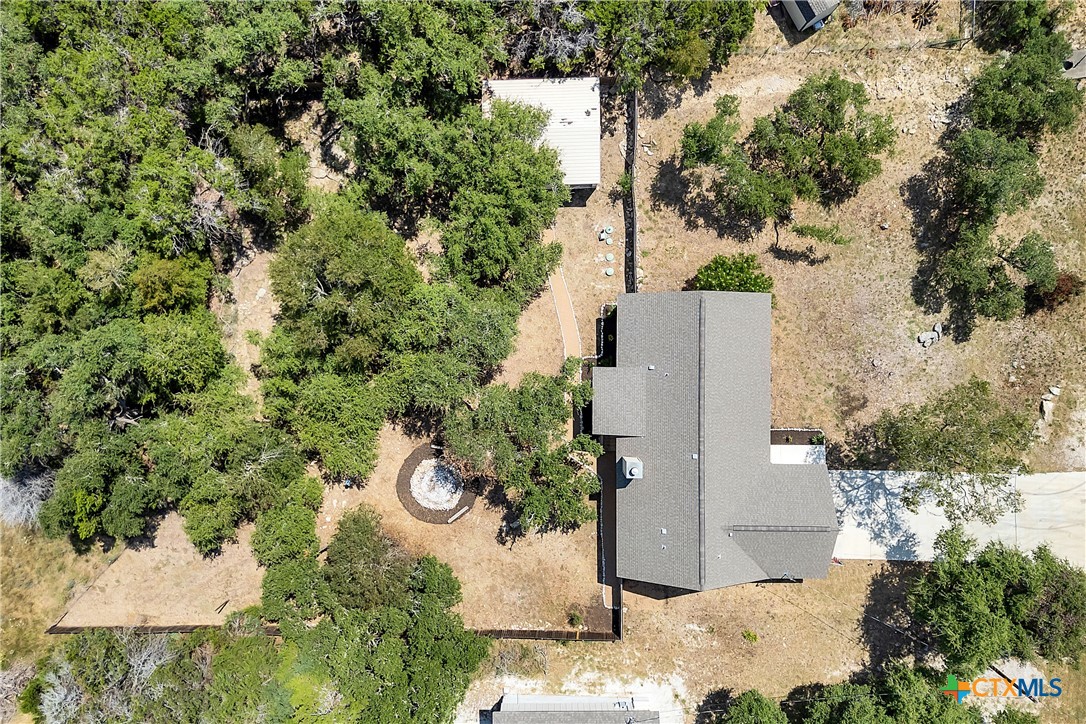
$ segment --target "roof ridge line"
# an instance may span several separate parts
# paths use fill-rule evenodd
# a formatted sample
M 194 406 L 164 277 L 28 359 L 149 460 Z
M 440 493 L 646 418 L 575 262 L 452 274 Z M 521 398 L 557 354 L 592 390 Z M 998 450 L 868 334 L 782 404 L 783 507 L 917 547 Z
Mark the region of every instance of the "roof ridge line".
M 697 311 L 698 317 L 698 372 L 697 376 L 698 392 L 698 413 L 697 417 L 698 431 L 698 503 L 699 509 L 698 520 L 699 530 L 698 539 L 699 585 L 703 591 L 707 580 L 707 564 L 705 511 L 706 507 L 705 492 L 705 369 L 706 328 L 705 311 L 705 294 L 699 294 Z

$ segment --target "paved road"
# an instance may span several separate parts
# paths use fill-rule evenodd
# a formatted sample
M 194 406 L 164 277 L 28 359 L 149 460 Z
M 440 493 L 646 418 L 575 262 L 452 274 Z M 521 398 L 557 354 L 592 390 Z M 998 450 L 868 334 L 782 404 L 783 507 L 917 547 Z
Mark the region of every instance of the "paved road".
M 878 471 L 829 471 L 834 483 L 841 529 L 833 555 L 841 559 L 932 560 L 935 535 L 949 525 L 936 507 L 926 507 L 913 515 L 901 505 L 899 495 L 903 480 L 914 473 Z M 983 544 L 994 539 L 1027 551 L 1046 541 L 1055 554 L 1086 568 L 1086 472 L 1064 472 L 1016 476 L 1014 483 L 1025 499 L 1023 511 L 1006 515 L 991 526 L 972 524 L 966 526 L 967 532 Z

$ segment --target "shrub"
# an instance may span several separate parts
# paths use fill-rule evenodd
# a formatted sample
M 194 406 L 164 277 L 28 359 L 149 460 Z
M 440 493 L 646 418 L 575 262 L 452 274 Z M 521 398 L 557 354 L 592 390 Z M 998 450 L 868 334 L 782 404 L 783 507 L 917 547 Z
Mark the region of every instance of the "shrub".
M 627 197 L 631 196 L 633 192 L 633 175 L 629 172 L 624 172 L 619 178 L 616 184 L 616 187 L 621 195 Z
M 1043 310 L 1050 311 L 1066 303 L 1086 289 L 1086 283 L 1074 273 L 1065 272 L 1058 275 L 1054 288 L 1048 292 L 1027 288 L 1027 310 L 1032 313 Z
M 729 148 L 733 145 L 735 135 L 739 129 L 738 116 L 739 104 L 737 96 L 723 95 L 715 101 L 716 115 L 705 124 L 694 122 L 684 127 L 681 143 L 681 153 L 684 166 L 689 167 L 720 162 Z
M 136 300 L 142 310 L 149 312 L 162 312 L 174 309 L 185 311 L 206 305 L 212 273 L 211 263 L 191 255 L 178 259 L 160 259 L 147 256 L 142 259 L 138 268 L 131 276 L 136 290 Z
M 718 255 L 698 271 L 693 281 L 693 289 L 701 291 L 725 291 L 771 293 L 773 286 L 773 280 L 763 272 L 755 254 L 739 254 L 732 256 Z
M 838 225 L 826 227 L 815 225 L 806 225 L 794 224 L 790 229 L 800 237 L 813 239 L 820 242 L 836 245 L 847 245 L 851 243 L 851 239 L 841 234 Z

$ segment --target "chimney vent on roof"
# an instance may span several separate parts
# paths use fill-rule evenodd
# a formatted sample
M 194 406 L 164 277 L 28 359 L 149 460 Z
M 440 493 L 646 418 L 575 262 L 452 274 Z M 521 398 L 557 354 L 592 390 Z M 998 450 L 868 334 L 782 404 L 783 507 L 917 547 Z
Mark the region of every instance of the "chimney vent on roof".
M 625 457 L 620 458 L 622 474 L 627 480 L 636 480 L 643 479 L 643 465 L 639 458 Z

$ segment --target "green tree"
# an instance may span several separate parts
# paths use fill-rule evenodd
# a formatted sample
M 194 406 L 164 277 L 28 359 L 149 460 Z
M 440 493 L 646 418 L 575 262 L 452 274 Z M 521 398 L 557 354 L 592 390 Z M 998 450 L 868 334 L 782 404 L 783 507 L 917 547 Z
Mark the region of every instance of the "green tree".
M 582 4 L 584 14 L 595 26 L 599 46 L 606 50 L 609 64 L 619 79 L 620 90 L 640 90 L 648 72 L 654 69 L 670 74 L 681 81 L 699 77 L 709 68 L 723 66 L 739 47 L 739 43 L 754 27 L 754 7 L 747 3 L 720 3 L 686 0 L 679 2 L 664 2 L 660 0 L 607 0 Z
M 997 713 L 993 719 L 993 724 L 1040 724 L 1041 720 L 1039 716 L 1021 710 L 1014 707 L 1009 707 Z
M 202 310 L 190 315 L 173 314 L 162 316 L 148 316 L 144 321 L 142 329 L 146 346 L 140 364 L 143 378 L 148 386 L 148 399 L 156 401 L 167 400 L 180 393 L 202 391 L 212 379 L 218 377 L 227 362 L 219 328 L 210 312 Z
M 1031 40 L 1048 34 L 1058 25 L 1062 16 L 1062 3 L 1045 0 L 1022 0 L 1018 2 L 1002 2 L 998 0 L 980 0 L 976 7 L 976 18 L 978 26 L 978 44 L 987 51 L 994 52 L 1003 49 L 1015 50 L 1021 48 Z
M 337 531 L 329 545 L 323 573 L 331 591 L 340 605 L 348 609 L 363 611 L 386 606 L 401 607 L 406 603 L 409 579 L 413 565 L 407 553 L 381 531 L 379 514 L 368 508 L 359 508 L 349 512 L 341 518 Z
M 1003 258 L 1013 267 L 1024 275 L 1031 288 L 1042 294 L 1053 291 L 1058 281 L 1059 271 L 1052 246 L 1037 233 L 1028 233 Z
M 895 143 L 891 118 L 866 111 L 870 101 L 862 84 L 847 81 L 834 72 L 817 75 L 805 81 L 773 115 L 756 119 L 753 129 L 738 147 L 731 140 L 738 127 L 735 117 L 738 105 L 732 96 L 724 96 L 717 102 L 717 114 L 707 124 L 693 123 L 685 127 L 682 143 L 683 163 L 688 168 L 710 165 L 716 173 L 709 183 L 723 217 L 737 217 L 749 224 L 769 219 L 785 220 L 796 198 L 834 204 L 854 195 L 861 186 L 881 173 L 880 155 Z
M 317 205 L 313 221 L 288 237 L 270 268 L 272 289 L 281 305 L 282 323 L 297 345 L 308 354 L 331 359 L 336 367 L 345 371 L 365 369 L 374 362 L 394 322 L 404 310 L 407 295 L 421 279 L 401 237 L 389 230 L 382 215 L 360 210 L 352 191 L 322 199 Z
M 366 480 L 376 461 L 376 440 L 387 410 L 387 403 L 383 392 L 366 383 L 360 377 L 329 374 L 319 374 L 306 379 L 298 388 L 296 407 L 288 421 L 303 451 L 319 457 L 325 471 L 333 477 Z
M 131 276 L 135 289 L 137 302 L 142 310 L 149 312 L 163 312 L 175 309 L 185 311 L 206 306 L 211 275 L 211 264 L 190 256 L 180 259 L 157 259 L 146 256 Z
M 685 126 L 680 144 L 682 158 L 684 167 L 692 167 L 722 163 L 727 150 L 734 147 L 734 139 L 739 129 L 738 115 L 739 107 L 739 98 L 731 95 L 722 95 L 713 103 L 717 113 L 705 125 L 695 121 Z
M 1072 126 L 1082 106 L 1083 99 L 1073 80 L 1062 78 L 1063 60 L 1070 52 L 1070 46 L 1062 35 L 1047 35 L 1030 40 L 1020 51 L 1011 55 L 1003 62 L 996 61 L 985 67 L 973 84 L 969 96 L 969 116 L 977 127 L 994 131 L 1009 139 L 1021 137 L 1034 140 L 1048 130 L 1059 131 Z
M 976 708 L 959 704 L 956 699 L 945 695 L 940 689 L 945 684 L 945 674 L 925 668 L 913 668 L 900 663 L 894 663 L 889 666 L 876 683 L 884 708 L 896 724 L 982 724 L 981 712 Z
M 477 406 L 458 408 L 446 417 L 444 434 L 447 456 L 468 473 L 501 483 L 510 495 L 524 529 L 571 529 L 595 518 L 595 511 L 586 503 L 586 496 L 599 491 L 599 481 L 586 462 L 602 453 L 602 448 L 585 435 L 570 441 L 563 440 L 572 409 L 586 405 L 591 393 L 587 382 L 574 383 L 581 361 L 570 357 L 559 374 L 552 377 L 529 373 L 515 389 L 503 384 L 488 386 L 482 392 Z
M 766 697 L 756 690 L 748 690 L 736 697 L 728 706 L 726 711 L 715 714 L 711 720 L 715 724 L 787 724 L 787 719 L 778 702 Z
M 744 144 L 750 156 L 752 167 L 763 173 L 777 171 L 790 180 L 798 196 L 805 199 L 835 202 L 854 195 L 861 185 L 874 178 L 881 172 L 881 161 L 876 157 L 894 145 L 892 118 L 871 113 L 865 109 L 870 101 L 862 83 L 850 83 L 834 72 L 814 76 L 803 83 L 772 117 L 759 118 Z
M 1014 212 L 1024 207 L 1043 190 L 1044 181 L 1037 168 L 1037 159 L 1024 139 L 1009 140 L 991 130 L 973 129 L 964 132 L 953 141 L 948 148 L 948 176 L 952 181 L 954 202 L 966 218 L 973 219 L 978 224 L 991 223 L 1001 214 Z
M 1005 408 L 995 397 L 988 383 L 975 378 L 952 388 L 921 405 L 907 405 L 896 411 L 885 412 L 874 425 L 876 443 L 895 469 L 919 472 L 919 476 L 908 479 L 902 492 L 903 501 L 914 513 L 925 501 L 934 500 L 951 522 L 977 520 L 992 523 L 1005 513 L 1018 509 L 1021 501 L 1011 482 L 1011 475 L 1026 469 L 1021 457 L 1031 444 L 1031 423 L 1027 415 Z
M 1030 660 L 1042 655 L 1052 661 L 1079 661 L 1086 647 L 1086 573 L 1067 562 L 1056 558 L 1042 545 L 1031 556 L 993 541 L 978 552 L 975 539 L 966 538 L 959 527 L 941 532 L 936 541 L 936 555 L 931 571 L 916 583 L 908 595 L 914 617 L 931 630 L 949 667 L 963 677 L 978 673 L 1000 658 L 1012 656 Z
M 701 291 L 724 291 L 770 293 L 773 287 L 773 281 L 768 275 L 764 274 L 755 254 L 738 254 L 732 256 L 718 255 L 698 270 L 693 281 L 693 289 Z
M 894 721 L 883 709 L 876 693 L 869 686 L 849 683 L 842 683 L 824 687 L 811 706 L 808 715 L 804 720 L 805 724 L 890 724 Z
M 264 512 L 258 518 L 251 545 L 257 561 L 262 565 L 267 567 L 286 562 L 315 556 L 319 547 L 319 543 L 314 530 L 316 517 L 313 509 L 299 504 L 287 504 Z

